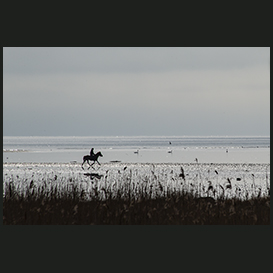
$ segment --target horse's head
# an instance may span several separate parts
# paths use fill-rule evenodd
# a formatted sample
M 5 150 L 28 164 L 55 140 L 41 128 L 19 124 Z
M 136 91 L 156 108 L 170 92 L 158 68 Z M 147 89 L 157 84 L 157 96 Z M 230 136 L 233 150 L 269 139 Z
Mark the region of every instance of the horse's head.
M 99 156 L 103 157 L 103 156 L 100 151 L 96 154 Z

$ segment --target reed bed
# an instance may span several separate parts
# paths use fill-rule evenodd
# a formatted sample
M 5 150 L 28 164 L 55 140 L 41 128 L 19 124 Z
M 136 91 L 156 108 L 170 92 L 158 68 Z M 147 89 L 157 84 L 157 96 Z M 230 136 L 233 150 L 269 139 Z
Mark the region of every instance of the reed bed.
M 117 224 L 121 225 L 128 224 L 165 224 L 253 224 L 270 224 L 270 173 L 267 166 L 263 166 L 263 171 L 253 173 L 248 171 L 243 173 L 233 168 L 234 174 L 225 171 L 225 176 L 218 175 L 224 168 L 215 169 L 216 166 L 196 164 L 165 164 L 132 164 L 128 166 L 120 164 L 105 164 L 102 168 L 95 170 L 76 171 L 78 166 L 69 166 L 70 170 L 64 175 L 60 166 L 53 166 L 49 171 L 43 172 L 39 167 L 34 172 L 32 167 L 27 166 L 27 171 L 16 172 L 4 173 L 3 196 L 3 224 Z M 249 166 L 238 166 L 242 168 L 249 168 Z

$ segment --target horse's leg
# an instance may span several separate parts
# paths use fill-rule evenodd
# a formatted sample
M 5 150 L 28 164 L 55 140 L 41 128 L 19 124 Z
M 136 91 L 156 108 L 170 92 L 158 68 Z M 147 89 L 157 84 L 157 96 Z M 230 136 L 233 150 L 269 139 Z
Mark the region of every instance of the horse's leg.
M 87 162 L 88 163 L 90 167 L 88 168 L 89 170 L 91 166 L 88 159 Z
M 84 171 L 83 165 L 86 161 L 85 159 L 82 164 L 82 168 Z
M 94 168 L 93 169 L 95 168 L 92 166 L 94 163 L 94 161 L 91 165 L 88 160 L 88 163 L 90 166 L 88 169 L 90 169 L 90 167 Z

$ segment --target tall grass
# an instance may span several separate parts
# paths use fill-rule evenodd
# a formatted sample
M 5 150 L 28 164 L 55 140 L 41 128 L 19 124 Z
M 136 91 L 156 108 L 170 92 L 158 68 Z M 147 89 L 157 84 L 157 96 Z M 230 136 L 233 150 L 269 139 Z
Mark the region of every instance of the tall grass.
M 46 176 L 35 180 L 33 176 L 31 180 L 17 177 L 12 177 L 4 183 L 3 202 L 3 224 L 10 224 L 145 224 L 231 224 L 270 224 L 270 187 L 268 174 L 266 174 L 266 184 L 268 192 L 262 192 L 259 185 L 255 184 L 255 173 L 252 177 L 252 184 L 246 183 L 245 176 L 237 182 L 234 178 L 227 178 L 219 182 L 217 175 L 205 174 L 198 169 L 197 173 L 190 174 L 181 167 L 180 172 L 175 172 L 169 167 L 163 168 L 157 171 L 153 165 L 149 172 L 142 173 L 139 168 L 132 169 L 124 168 L 118 171 L 106 170 L 103 175 L 96 173 L 85 173 L 84 177 L 74 175 L 65 178 L 57 175 Z

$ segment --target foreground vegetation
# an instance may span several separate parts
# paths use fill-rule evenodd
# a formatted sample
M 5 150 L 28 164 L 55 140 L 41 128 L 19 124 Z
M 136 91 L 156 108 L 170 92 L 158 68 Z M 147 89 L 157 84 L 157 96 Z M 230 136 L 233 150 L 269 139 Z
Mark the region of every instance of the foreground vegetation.
M 83 225 L 87 224 L 102 225 L 124 225 L 128 224 L 135 225 L 202 225 L 200 224 L 217 225 L 235 224 L 246 225 L 266 225 L 270 224 L 270 191 L 268 196 L 251 197 L 245 200 L 234 197 L 229 199 L 224 196 L 215 199 L 209 196 L 203 197 L 195 193 L 182 190 L 169 189 L 168 187 L 159 187 L 158 191 L 153 190 L 145 185 L 139 186 L 136 194 L 132 195 L 128 182 L 123 184 L 118 190 L 114 191 L 106 187 L 102 188 L 103 195 L 99 194 L 97 186 L 88 193 L 76 183 L 67 183 L 68 187 L 60 189 L 57 182 L 48 184 L 47 188 L 41 184 L 37 185 L 32 181 L 27 186 L 23 192 L 11 182 L 5 184 L 5 194 L 3 197 L 3 225 L 10 225 Z

